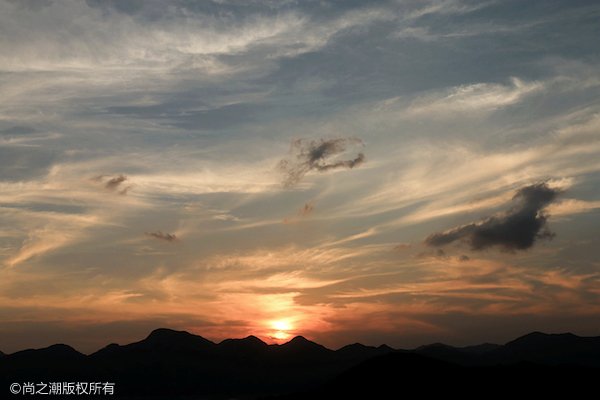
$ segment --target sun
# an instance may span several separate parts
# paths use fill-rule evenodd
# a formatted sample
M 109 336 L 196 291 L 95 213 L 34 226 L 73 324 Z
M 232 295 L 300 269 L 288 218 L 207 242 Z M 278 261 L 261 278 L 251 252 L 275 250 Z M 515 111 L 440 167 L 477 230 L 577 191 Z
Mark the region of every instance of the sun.
M 274 322 L 273 323 L 273 327 L 275 331 L 273 335 L 271 336 L 275 339 L 282 340 L 288 339 L 291 335 L 286 331 L 290 330 L 290 325 L 287 323 L 283 321 L 276 321 Z
M 275 322 L 274 323 L 274 328 L 279 331 L 285 331 L 290 329 L 289 325 L 285 322 L 281 321 L 277 321 Z

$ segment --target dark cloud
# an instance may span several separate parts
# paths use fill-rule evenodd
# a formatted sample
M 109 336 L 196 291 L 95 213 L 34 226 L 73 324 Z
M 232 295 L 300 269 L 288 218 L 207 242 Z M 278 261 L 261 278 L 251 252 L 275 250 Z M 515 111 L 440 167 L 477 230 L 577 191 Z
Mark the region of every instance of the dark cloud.
M 122 174 L 112 177 L 107 177 L 104 175 L 100 175 L 90 178 L 91 181 L 97 182 L 102 184 L 105 189 L 110 191 L 114 191 L 124 182 L 128 180 L 126 176 Z M 125 195 L 133 187 L 130 185 L 118 191 L 120 195 Z
M 123 175 L 118 176 L 110 179 L 106 182 L 105 187 L 106 189 L 110 190 L 114 190 L 123 182 L 127 180 L 127 177 Z
M 314 205 L 313 207 L 312 202 L 308 202 L 304 204 L 304 206 L 299 209 L 296 217 L 287 218 L 282 222 L 285 223 L 291 222 L 296 218 L 301 218 L 306 217 L 311 214 L 314 210 Z
M 346 168 L 351 169 L 361 164 L 365 161 L 365 157 L 363 153 L 359 153 L 355 158 L 348 160 L 332 160 L 332 158 L 345 152 L 346 143 L 362 144 L 361 140 L 357 138 L 339 138 L 337 139 L 314 141 L 307 142 L 303 139 L 293 140 L 290 150 L 291 159 L 285 159 L 281 160 L 278 166 L 283 173 L 287 175 L 284 185 L 289 187 L 298 183 L 309 171 L 314 170 L 321 172 L 325 172 L 333 169 Z
M 145 233 L 147 236 L 166 241 L 171 243 L 177 241 L 178 241 L 176 235 L 167 233 L 163 233 L 160 231 L 156 231 L 158 232 L 149 233 Z
M 481 250 L 496 246 L 508 251 L 522 250 L 531 248 L 536 240 L 543 239 L 551 239 L 554 235 L 546 226 L 547 216 L 541 210 L 558 196 L 563 190 L 551 188 L 544 182 L 520 188 L 512 199 L 520 203 L 506 213 L 494 215 L 480 223 L 462 226 L 446 232 L 432 234 L 425 239 L 425 244 L 429 246 L 442 246 L 460 240 L 468 243 L 473 250 Z
M 408 249 L 412 247 L 412 243 L 401 243 L 392 248 L 393 251 L 400 251 Z
M 301 208 L 300 208 L 298 213 L 298 217 L 304 217 L 310 215 L 314 210 L 314 205 L 313 207 L 312 203 L 305 203 L 305 205 Z

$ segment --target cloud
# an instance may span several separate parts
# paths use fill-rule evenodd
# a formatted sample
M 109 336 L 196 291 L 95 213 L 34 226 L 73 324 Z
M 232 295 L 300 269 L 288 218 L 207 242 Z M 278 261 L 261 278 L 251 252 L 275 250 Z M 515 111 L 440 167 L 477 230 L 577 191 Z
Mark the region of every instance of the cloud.
M 556 235 L 547 228 L 546 223 L 548 216 L 542 212 L 543 208 L 555 199 L 558 194 L 562 193 L 561 189 L 549 187 L 545 181 L 524 187 L 518 190 L 513 199 L 520 202 L 518 206 L 514 207 L 506 213 L 494 215 L 480 223 L 465 225 L 446 232 L 430 234 L 425 240 L 425 244 L 429 246 L 443 246 L 458 240 L 467 242 L 473 250 L 483 250 L 494 246 L 498 246 L 507 251 L 524 250 L 532 247 L 535 241 L 539 239 L 550 239 Z
M 296 155 L 291 159 L 284 159 L 279 162 L 278 167 L 287 177 L 284 183 L 286 187 L 294 186 L 310 171 L 315 170 L 319 172 L 324 172 L 335 169 L 344 168 L 351 169 L 361 164 L 365 161 L 365 157 L 363 153 L 358 153 L 355 158 L 348 160 L 336 160 L 332 158 L 345 152 L 345 148 L 347 143 L 362 144 L 361 140 L 357 138 L 340 138 L 336 139 L 313 141 L 308 142 L 303 139 L 293 140 L 289 151 L 290 155 Z
M 412 247 L 412 243 L 401 243 L 392 248 L 393 251 L 400 251 L 408 249 Z
M 6 129 L 0 130 L 0 135 L 5 136 L 12 136 L 29 135 L 37 132 L 34 128 L 26 126 L 22 126 L 18 125 Z
M 314 210 L 312 203 L 305 203 L 305 205 L 301 208 L 300 208 L 297 216 L 300 217 L 304 217 L 310 215 Z
M 10 3 L 16 4 L 18 8 L 26 8 L 35 11 L 40 11 L 42 8 L 51 6 L 54 0 L 8 0 L 9 4 Z
M 311 214 L 314 210 L 314 206 L 313 206 L 312 202 L 306 202 L 303 207 L 299 208 L 298 213 L 296 217 L 287 218 L 283 220 L 283 223 L 293 222 L 292 221 L 297 218 L 302 218 L 306 217 Z
M 557 216 L 561 216 L 574 214 L 585 213 L 591 211 L 595 209 L 600 208 L 600 201 L 592 201 L 590 202 L 581 200 L 573 199 L 566 199 L 561 202 L 552 204 L 545 208 L 545 211 L 552 215 L 553 217 Z
M 125 182 L 128 178 L 125 175 L 121 174 L 120 175 L 113 177 L 107 179 L 105 175 L 98 175 L 89 179 L 94 182 L 102 183 L 105 189 L 110 191 L 114 191 L 118 188 L 121 183 Z M 128 191 L 132 189 L 132 185 L 130 185 L 119 191 L 119 195 L 126 195 Z
M 7 181 L 12 182 L 27 181 L 38 178 L 45 175 L 56 162 L 57 154 L 55 151 L 36 147 L 8 147 L 0 146 L 0 181 Z
M 114 190 L 123 182 L 127 180 L 127 177 L 123 175 L 118 176 L 110 179 L 106 182 L 105 187 L 106 189 L 110 190 Z
M 177 241 L 179 241 L 178 240 L 175 234 L 165 233 L 160 232 L 162 231 L 156 231 L 158 232 L 146 233 L 148 232 L 145 233 L 147 236 L 166 241 L 171 243 Z
M 414 255 L 413 254 L 413 258 L 417 259 L 434 258 L 442 260 L 445 260 L 450 259 L 442 249 L 438 249 L 437 251 L 433 252 L 421 252 Z

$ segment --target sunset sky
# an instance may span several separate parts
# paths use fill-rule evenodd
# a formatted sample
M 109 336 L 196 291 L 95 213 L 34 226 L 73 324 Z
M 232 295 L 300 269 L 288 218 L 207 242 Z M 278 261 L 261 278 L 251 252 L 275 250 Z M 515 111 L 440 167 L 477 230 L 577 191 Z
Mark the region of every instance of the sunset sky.
M 334 350 L 354 342 L 408 349 L 435 341 L 460 346 L 490 342 L 501 344 L 533 331 L 600 337 L 600 5 L 597 1 L 543 0 L 393 0 L 371 1 L 329 0 L 0 0 L 0 350 L 6 353 L 64 342 L 87 354 L 111 343 L 125 344 L 143 339 L 155 328 L 182 329 L 214 341 L 255 335 L 268 343 L 282 343 L 299 334 Z

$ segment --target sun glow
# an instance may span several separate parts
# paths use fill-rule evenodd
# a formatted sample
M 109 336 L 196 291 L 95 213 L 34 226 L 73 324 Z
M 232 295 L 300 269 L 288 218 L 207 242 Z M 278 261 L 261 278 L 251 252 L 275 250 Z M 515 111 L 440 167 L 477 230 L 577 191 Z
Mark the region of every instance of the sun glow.
M 273 323 L 273 327 L 275 331 L 273 335 L 271 336 L 275 339 L 282 340 L 288 339 L 291 335 L 287 332 L 290 328 L 289 324 L 283 321 L 276 321 Z
M 288 324 L 282 321 L 278 321 L 274 323 L 274 329 L 282 331 L 289 330 L 290 328 Z

